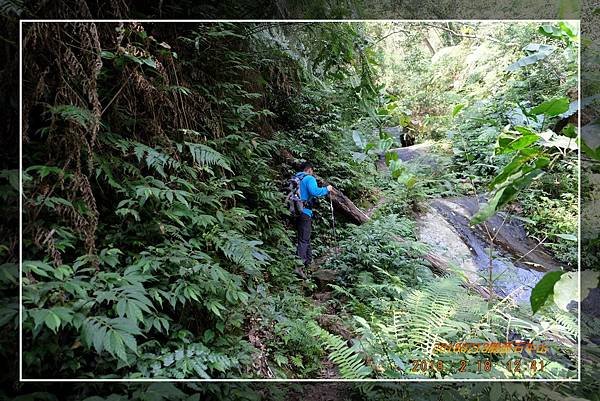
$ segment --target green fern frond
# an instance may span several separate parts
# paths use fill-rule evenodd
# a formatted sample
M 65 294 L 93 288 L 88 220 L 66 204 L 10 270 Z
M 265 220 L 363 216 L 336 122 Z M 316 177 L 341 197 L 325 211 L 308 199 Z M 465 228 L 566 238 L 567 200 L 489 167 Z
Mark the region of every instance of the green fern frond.
M 408 293 L 398 309 L 393 312 L 392 330 L 398 343 L 411 350 L 419 349 L 425 355 L 431 356 L 436 343 L 443 342 L 462 336 L 462 333 L 468 333 L 472 322 L 476 322 L 480 317 L 480 313 L 471 313 L 483 309 L 478 307 L 482 300 L 465 292 L 456 280 L 447 278 L 432 282 L 423 288 L 413 290 Z
M 194 143 L 185 141 L 185 143 L 189 150 L 192 156 L 193 162 L 203 167 L 216 165 L 225 169 L 232 172 L 228 159 L 222 154 L 208 146 L 201 144 Z
M 577 338 L 579 331 L 578 323 L 577 318 L 568 312 L 556 309 L 552 316 L 544 316 L 543 322 L 544 321 L 549 323 L 549 331 L 554 332 L 558 334 L 567 334 L 573 337 L 573 339 Z
M 89 110 L 79 107 L 72 105 L 57 105 L 49 108 L 49 112 L 51 113 L 53 117 L 72 122 L 76 123 L 86 128 L 90 128 L 97 120 L 96 116 Z
M 329 357 L 333 363 L 337 365 L 340 371 L 342 378 L 347 379 L 362 379 L 366 378 L 372 373 L 372 369 L 368 366 L 364 364 L 362 357 L 356 353 L 354 349 L 347 346 L 346 341 L 341 337 L 330 333 L 311 321 L 308 325 L 309 332 L 315 337 L 319 338 L 326 350 L 330 352 Z
M 237 232 L 231 231 L 222 234 L 220 240 L 216 242 L 219 248 L 228 259 L 243 267 L 247 274 L 256 274 L 259 267 L 267 263 L 270 257 L 257 247 L 263 243 L 260 241 L 254 241 L 248 240 L 242 237 Z

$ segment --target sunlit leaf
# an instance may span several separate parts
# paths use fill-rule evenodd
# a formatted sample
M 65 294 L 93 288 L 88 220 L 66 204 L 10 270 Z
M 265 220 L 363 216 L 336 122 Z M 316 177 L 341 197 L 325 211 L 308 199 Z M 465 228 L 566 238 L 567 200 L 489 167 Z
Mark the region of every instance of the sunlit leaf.
M 454 117 L 466 106 L 463 104 L 459 104 L 455 106 L 452 112 L 452 117 Z
M 543 114 L 550 117 L 559 115 L 568 111 L 570 103 L 568 98 L 564 97 L 560 97 L 562 98 L 557 98 L 546 101 L 539 105 L 533 108 L 531 111 L 532 114 Z
M 579 302 L 579 289 L 577 273 L 571 272 L 562 274 L 560 278 L 554 285 L 553 301 L 561 310 L 568 311 L 567 307 L 572 301 Z
M 554 288 L 555 284 L 559 281 L 564 272 L 560 271 L 553 271 L 545 274 L 542 278 L 535 286 L 532 290 L 530 297 L 530 301 L 532 312 L 535 314 L 547 301 L 554 293 Z

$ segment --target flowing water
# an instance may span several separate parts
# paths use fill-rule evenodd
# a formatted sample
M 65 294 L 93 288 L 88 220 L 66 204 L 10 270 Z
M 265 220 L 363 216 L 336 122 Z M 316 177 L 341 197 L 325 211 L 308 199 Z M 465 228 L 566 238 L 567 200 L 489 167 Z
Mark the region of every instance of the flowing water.
M 494 292 L 503 297 L 509 295 L 518 302 L 527 302 L 532 288 L 547 271 L 560 269 L 560 265 L 543 246 L 528 236 L 521 221 L 517 218 L 501 212 L 491 218 L 484 224 L 473 227 L 469 225 L 469 219 L 479 210 L 479 204 L 484 201 L 475 197 L 458 197 L 454 198 L 442 198 L 431 200 L 428 205 L 428 211 L 419 217 L 417 223 L 419 239 L 429 245 L 434 253 L 447 260 L 454 269 L 465 274 L 469 281 L 488 287 L 489 273 L 491 268 Z M 400 159 L 410 164 L 431 165 L 436 162 L 431 156 L 430 145 L 422 144 L 396 150 Z
M 420 240 L 430 245 L 434 253 L 438 254 L 465 273 L 471 282 L 488 286 L 491 266 L 493 286 L 496 293 L 501 296 L 510 296 L 519 302 L 527 301 L 532 288 L 541 278 L 546 271 L 559 269 L 559 265 L 542 246 L 527 236 L 522 224 L 519 220 L 502 213 L 491 218 L 483 225 L 471 227 L 468 220 L 478 209 L 479 203 L 476 198 L 463 197 L 459 198 L 435 199 L 429 203 L 429 210 L 419 218 L 418 224 Z

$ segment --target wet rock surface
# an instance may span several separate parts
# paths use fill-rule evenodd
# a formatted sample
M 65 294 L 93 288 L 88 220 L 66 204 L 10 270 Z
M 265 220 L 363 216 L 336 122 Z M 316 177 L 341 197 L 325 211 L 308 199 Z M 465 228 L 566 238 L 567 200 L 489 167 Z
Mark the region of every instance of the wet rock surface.
M 590 290 L 589 295 L 582 301 L 581 306 L 581 312 L 585 314 L 591 315 L 597 318 L 600 318 L 600 288 L 594 288 Z M 600 345 L 600 333 L 597 333 L 598 343 Z
M 430 245 L 434 253 L 438 253 L 462 269 L 470 280 L 480 284 L 488 282 L 490 262 L 492 267 L 492 277 L 495 292 L 501 296 L 511 295 L 516 301 L 521 302 L 528 300 L 532 288 L 541 278 L 546 271 L 559 269 L 560 265 L 542 245 L 527 236 L 521 221 L 502 213 L 491 218 L 485 223 L 475 227 L 469 226 L 469 220 L 479 208 L 479 199 L 472 197 L 433 199 L 429 204 L 429 211 L 418 219 L 419 236 L 422 241 Z M 494 238 L 492 255 L 490 259 L 490 238 Z
M 434 165 L 436 162 L 435 158 L 432 155 L 431 148 L 434 143 L 426 142 L 425 143 L 417 144 L 412 146 L 392 149 L 389 151 L 394 151 L 398 154 L 398 158 L 403 161 L 408 162 L 423 162 L 430 165 Z
M 512 257 L 517 258 L 530 269 L 541 271 L 560 270 L 560 265 L 546 249 L 532 238 L 528 237 L 522 222 L 518 219 L 502 212 L 490 218 L 486 223 L 473 227 L 469 227 L 469 220 L 479 209 L 479 200 L 473 197 L 461 197 L 435 200 L 430 204 L 433 207 L 458 229 L 459 233 L 470 242 L 472 234 L 483 240 L 489 240 L 488 231 L 494 237 L 494 244 Z
M 522 222 L 518 219 L 505 213 L 499 213 L 478 226 L 472 227 L 468 224 L 470 219 L 479 209 L 479 204 L 485 200 L 474 197 L 457 197 L 455 198 L 440 198 L 429 201 L 427 212 L 420 215 L 417 222 L 419 240 L 431 246 L 431 254 L 437 255 L 449 262 L 451 268 L 464 274 L 471 283 L 487 286 L 489 281 L 489 269 L 491 261 L 494 290 L 500 296 L 510 296 L 518 302 L 528 301 L 531 290 L 547 271 L 560 269 L 560 263 L 541 245 L 534 239 L 528 237 Z M 428 142 L 406 147 L 390 149 L 398 154 L 399 159 L 411 165 L 435 167 L 437 163 L 436 155 L 432 148 L 433 143 Z M 490 258 L 490 245 L 493 241 L 492 256 Z

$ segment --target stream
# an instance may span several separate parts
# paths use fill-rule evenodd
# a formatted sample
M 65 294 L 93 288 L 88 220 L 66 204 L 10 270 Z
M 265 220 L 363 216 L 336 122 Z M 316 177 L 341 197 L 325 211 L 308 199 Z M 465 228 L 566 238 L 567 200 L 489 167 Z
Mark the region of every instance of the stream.
M 482 198 L 464 196 L 451 198 L 439 198 L 428 201 L 427 212 L 421 214 L 417 220 L 418 236 L 421 241 L 429 245 L 433 253 L 447 260 L 452 268 L 465 275 L 470 282 L 486 286 L 489 281 L 490 259 L 494 292 L 502 297 L 509 296 L 518 303 L 527 303 L 533 287 L 547 271 L 560 269 L 560 263 L 554 259 L 550 252 L 532 238 L 528 237 L 521 220 L 504 212 L 498 213 L 483 224 L 473 227 L 469 225 L 470 218 L 478 211 Z M 400 159 L 409 164 L 422 165 L 426 164 L 431 166 L 435 161 L 430 155 L 430 145 L 420 144 L 409 147 L 396 149 Z M 493 238 L 492 257 L 490 258 L 490 238 Z

